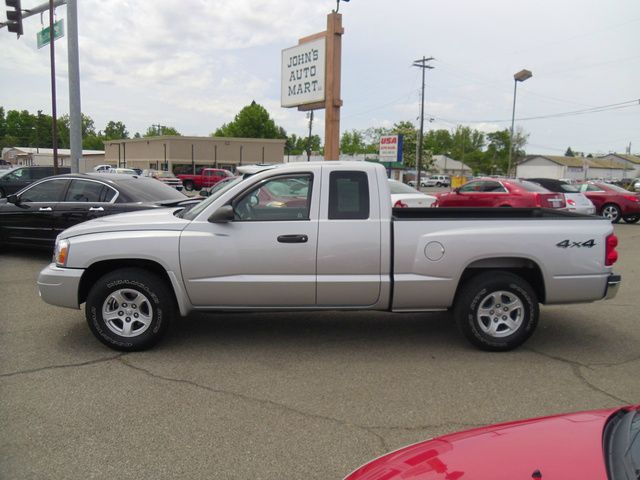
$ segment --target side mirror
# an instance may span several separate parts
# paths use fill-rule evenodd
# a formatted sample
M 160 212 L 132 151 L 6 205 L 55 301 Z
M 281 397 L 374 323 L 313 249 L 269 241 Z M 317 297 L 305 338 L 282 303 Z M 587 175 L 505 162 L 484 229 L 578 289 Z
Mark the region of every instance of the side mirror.
M 20 202 L 20 200 L 18 196 L 14 194 L 10 194 L 12 195 L 7 196 L 7 201 L 10 203 L 18 205 Z
M 232 205 L 226 205 L 217 209 L 208 219 L 209 222 L 214 223 L 227 223 L 234 220 L 234 211 Z
M 454 191 L 456 194 L 460 194 L 460 187 L 456 188 L 455 187 Z

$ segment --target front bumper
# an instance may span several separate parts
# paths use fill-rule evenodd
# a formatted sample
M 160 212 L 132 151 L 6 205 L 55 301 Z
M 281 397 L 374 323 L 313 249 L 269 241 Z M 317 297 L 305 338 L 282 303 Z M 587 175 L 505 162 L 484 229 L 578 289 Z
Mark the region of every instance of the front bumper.
M 40 272 L 37 282 L 40 297 L 47 303 L 53 305 L 70 308 L 79 309 L 78 296 L 80 281 L 85 269 L 74 269 L 58 267 L 55 263 L 51 263 Z
M 607 288 L 605 294 L 605 299 L 613 299 L 617 294 L 621 281 L 621 276 L 619 275 L 611 274 L 607 281 Z

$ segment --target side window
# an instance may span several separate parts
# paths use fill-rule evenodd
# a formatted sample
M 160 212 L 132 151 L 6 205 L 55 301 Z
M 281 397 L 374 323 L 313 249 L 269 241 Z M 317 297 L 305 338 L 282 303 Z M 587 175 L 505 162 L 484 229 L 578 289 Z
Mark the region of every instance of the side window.
M 462 192 L 477 192 L 481 191 L 482 187 L 482 183 L 477 181 L 475 182 L 469 182 L 462 186 L 459 191 Z
M 70 202 L 89 202 L 93 203 L 102 202 L 107 202 L 111 200 L 115 194 L 115 191 L 109 187 L 101 183 L 81 180 L 73 180 L 64 200 Z
M 347 171 L 335 171 L 330 173 L 329 190 L 329 206 L 328 219 L 365 219 L 369 218 L 369 192 L 367 175 L 365 172 Z
M 8 174 L 4 177 L 8 180 L 14 181 L 19 180 L 27 180 L 31 179 L 30 175 L 28 174 L 30 173 L 29 169 L 24 168 L 20 168 Z
M 483 185 L 482 191 L 485 192 L 491 192 L 493 193 L 498 192 L 502 193 L 506 192 L 505 188 L 498 182 L 490 181 L 486 181 Z
M 234 207 L 235 219 L 241 221 L 278 221 L 309 220 L 309 215 L 312 185 L 312 176 L 308 174 L 294 175 L 273 178 L 260 184 L 234 201 Z
M 67 179 L 58 179 L 56 180 L 44 181 L 29 188 L 20 195 L 20 200 L 23 202 L 55 202 L 60 201 L 64 192 L 67 183 Z

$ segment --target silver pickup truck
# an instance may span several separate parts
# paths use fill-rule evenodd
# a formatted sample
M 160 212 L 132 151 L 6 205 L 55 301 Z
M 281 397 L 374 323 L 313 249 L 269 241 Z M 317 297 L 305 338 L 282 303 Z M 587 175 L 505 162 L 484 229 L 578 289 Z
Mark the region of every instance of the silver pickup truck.
M 78 309 L 84 302 L 87 321 L 96 337 L 111 348 L 128 351 L 148 348 L 157 342 L 177 315 L 186 316 L 192 311 L 381 310 L 396 312 L 451 311 L 461 331 L 474 345 L 487 350 L 509 350 L 521 344 L 533 333 L 539 319 L 539 305 L 587 302 L 614 297 L 621 278 L 611 272 L 617 256 L 613 226 L 606 220 L 563 212 L 534 209 L 391 209 L 386 171 L 381 165 L 365 162 L 311 162 L 266 167 L 249 176 L 232 181 L 201 203 L 189 209 L 164 209 L 115 215 L 92 220 L 65 230 L 57 239 L 53 262 L 39 273 L 38 285 L 41 297 L 49 304 Z

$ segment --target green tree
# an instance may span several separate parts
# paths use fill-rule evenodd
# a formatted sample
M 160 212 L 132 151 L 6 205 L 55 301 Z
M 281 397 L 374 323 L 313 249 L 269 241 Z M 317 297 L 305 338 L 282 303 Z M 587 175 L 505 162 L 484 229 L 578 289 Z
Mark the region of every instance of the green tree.
M 129 134 L 124 123 L 120 121 L 109 121 L 105 127 L 103 136 L 105 140 L 129 139 Z
M 568 157 L 574 157 L 575 155 L 571 148 L 572 147 L 568 147 L 564 155 Z
M 250 138 L 266 138 L 271 139 L 282 138 L 286 138 L 286 133 L 282 128 L 277 126 L 274 121 L 270 118 L 269 114 L 265 108 L 254 101 L 244 108 L 237 114 L 232 122 L 223 125 L 210 136 L 223 137 Z
M 147 131 L 143 134 L 143 137 L 168 136 L 179 136 L 181 135 L 175 128 L 166 126 L 159 125 L 153 125 L 148 127 Z
M 350 131 L 345 131 L 342 135 L 340 143 L 340 153 L 350 155 L 357 154 L 366 153 L 366 143 L 365 145 L 363 134 L 357 130 L 352 130 Z
M 450 153 L 453 147 L 453 139 L 450 132 L 445 129 L 439 129 L 437 130 L 431 130 L 425 133 L 424 141 L 426 148 L 432 151 L 436 155 L 445 154 Z
M 60 148 L 70 148 L 70 116 L 67 114 L 59 118 L 57 122 L 58 128 L 58 135 L 59 139 L 58 146 Z M 87 115 L 81 113 L 81 132 L 83 147 L 84 149 L 84 141 L 87 137 L 99 135 L 95 132 L 95 127 L 93 119 Z

